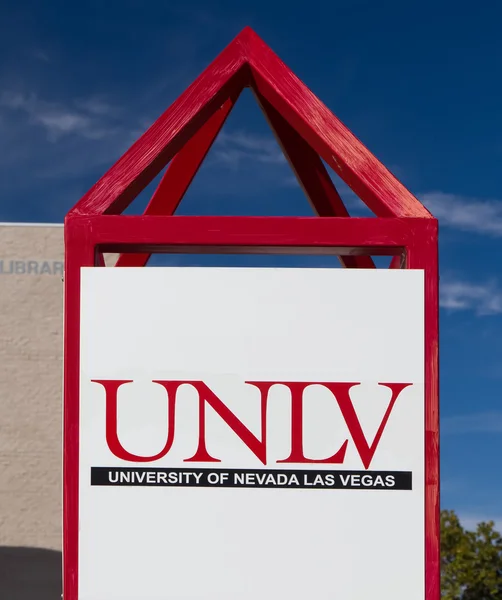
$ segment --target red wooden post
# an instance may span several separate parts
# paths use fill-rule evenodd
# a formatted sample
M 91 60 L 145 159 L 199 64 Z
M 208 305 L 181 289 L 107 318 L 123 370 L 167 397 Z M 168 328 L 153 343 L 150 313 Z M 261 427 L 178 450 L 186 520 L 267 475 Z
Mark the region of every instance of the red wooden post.
M 391 268 L 422 269 L 425 273 L 425 583 L 426 600 L 440 600 L 439 525 L 438 341 L 438 301 L 437 222 L 426 209 L 313 94 L 251 29 L 246 27 L 70 211 L 65 220 L 66 261 L 65 266 L 64 469 L 64 600 L 78 600 L 79 380 L 80 267 L 103 265 L 102 253 L 121 252 L 117 266 L 144 266 L 152 252 L 183 252 L 327 254 L 338 256 L 345 267 L 375 268 L 371 255 L 392 255 Z M 279 217 L 186 217 L 172 216 L 244 87 L 250 85 L 297 177 L 318 216 L 307 218 Z M 378 217 L 351 219 L 324 166 L 323 159 Z M 122 216 L 122 211 L 170 163 L 143 216 Z
M 238 94 L 234 98 L 230 98 L 212 116 L 173 158 L 145 210 L 145 215 L 172 215 L 178 206 L 235 104 Z M 119 257 L 115 266 L 144 266 L 150 257 L 148 253 L 141 254 L 125 254 Z
M 260 105 L 278 141 L 309 201 L 316 212 L 319 216 L 342 217 L 349 217 L 348 212 L 320 157 L 289 124 L 271 104 L 257 92 L 255 93 Z M 339 256 L 342 266 L 349 267 L 373 268 L 374 264 L 370 256 Z

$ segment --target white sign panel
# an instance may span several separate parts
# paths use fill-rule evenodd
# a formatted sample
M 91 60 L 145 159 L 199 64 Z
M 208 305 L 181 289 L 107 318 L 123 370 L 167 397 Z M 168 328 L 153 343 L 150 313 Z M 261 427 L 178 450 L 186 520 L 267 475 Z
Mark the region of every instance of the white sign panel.
M 187 268 L 86 268 L 82 270 L 79 504 L 79 600 L 314 600 L 424 599 L 424 284 L 422 271 L 394 270 Z

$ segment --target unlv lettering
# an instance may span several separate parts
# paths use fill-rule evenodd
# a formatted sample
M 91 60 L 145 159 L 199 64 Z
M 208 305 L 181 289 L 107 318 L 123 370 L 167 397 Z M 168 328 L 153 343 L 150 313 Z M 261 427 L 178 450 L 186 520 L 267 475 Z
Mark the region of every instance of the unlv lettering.
M 372 443 L 368 444 L 350 396 L 350 390 L 360 383 L 330 382 L 276 382 L 250 381 L 244 382 L 255 387 L 260 391 L 261 405 L 261 438 L 256 437 L 246 426 L 203 381 L 156 380 L 152 382 L 160 385 L 166 390 L 168 406 L 168 427 L 166 443 L 162 451 L 153 456 L 141 456 L 130 453 L 122 445 L 118 438 L 117 416 L 119 388 L 133 380 L 91 380 L 103 386 L 106 399 L 106 438 L 109 449 L 117 457 L 125 461 L 138 462 L 150 462 L 158 460 L 169 453 L 175 438 L 175 421 L 177 393 L 181 385 L 190 385 L 197 391 L 199 400 L 198 421 L 198 446 L 194 455 L 184 462 L 222 462 L 209 454 L 206 445 L 206 404 L 211 407 L 263 464 L 267 465 L 267 407 L 270 389 L 275 385 L 287 386 L 291 394 L 291 454 L 276 463 L 313 464 L 343 464 L 349 440 L 345 440 L 335 454 L 323 459 L 312 459 L 305 456 L 303 446 L 303 414 L 304 392 L 310 386 L 315 385 L 322 386 L 330 391 L 339 407 L 357 451 L 365 468 L 369 469 L 393 408 L 402 390 L 411 385 L 410 383 L 379 383 L 391 391 L 391 399 Z

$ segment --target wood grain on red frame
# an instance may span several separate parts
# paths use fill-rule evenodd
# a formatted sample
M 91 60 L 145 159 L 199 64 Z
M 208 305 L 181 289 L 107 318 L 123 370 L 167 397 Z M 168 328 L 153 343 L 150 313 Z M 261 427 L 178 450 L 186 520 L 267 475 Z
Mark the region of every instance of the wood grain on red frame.
M 345 205 L 319 156 L 274 108 L 268 101 L 255 91 L 255 95 L 259 104 L 301 187 L 316 213 L 323 217 L 350 217 Z M 374 263 L 370 256 L 364 255 L 360 256 L 339 256 L 342 266 L 350 268 L 375 268 Z
M 441 595 L 440 584 L 440 475 L 439 448 L 439 305 L 438 290 L 439 286 L 438 257 L 438 225 L 435 219 L 429 221 L 429 226 L 412 240 L 407 248 L 407 268 L 424 270 L 425 300 L 425 404 L 425 568 L 426 600 L 439 600 Z
M 63 478 L 63 596 L 66 600 L 78 600 L 78 551 L 79 529 L 79 411 L 80 383 L 80 282 L 81 267 L 92 266 L 103 259 L 95 251 L 94 243 L 90 236 L 91 232 L 84 224 L 67 217 L 65 226 L 64 309 L 64 389 Z
M 145 215 L 173 215 L 196 174 L 229 115 L 240 94 L 236 94 L 222 105 L 199 130 L 182 148 L 169 164 L 166 171 L 144 212 Z M 130 253 L 119 256 L 115 266 L 120 267 L 136 267 L 145 266 L 151 256 L 148 252 L 135 254 Z
M 216 246 L 223 248 L 240 247 L 253 254 L 258 248 L 281 249 L 291 253 L 296 248 L 305 253 L 309 248 L 323 250 L 335 247 L 362 249 L 392 249 L 396 256 L 406 250 L 407 268 L 423 269 L 425 274 L 425 551 L 425 572 L 426 600 L 440 600 L 439 529 L 439 411 L 438 388 L 438 282 L 437 259 L 437 221 L 433 219 L 411 218 L 355 219 L 351 218 L 241 217 L 107 216 L 81 217 L 67 216 L 65 227 L 65 371 L 64 394 L 64 597 L 68 600 L 78 600 L 78 506 L 79 364 L 80 290 L 80 267 L 95 264 L 96 251 L 116 250 L 116 246 L 134 251 L 142 247 L 195 247 L 209 252 Z
M 265 99 L 259 98 L 263 111 L 306 195 L 319 216 L 329 216 L 350 217 L 347 210 L 320 158 L 301 137 L 273 108 Z M 237 100 L 237 97 L 228 100 L 186 144 L 172 160 L 144 212 L 145 215 L 172 215 L 178 206 Z M 116 266 L 144 266 L 150 257 L 150 253 L 128 254 L 119 256 Z M 374 268 L 375 266 L 370 256 L 339 256 L 342 265 L 347 267 Z
M 252 81 L 256 88 L 345 182 L 378 217 L 416 217 L 433 218 L 428 211 L 352 133 L 333 114 L 252 30 L 248 28 L 249 63 L 252 71 Z
M 252 30 L 246 28 L 180 97 L 96 184 L 68 214 L 65 224 L 65 346 L 64 419 L 64 600 L 78 600 L 78 487 L 80 267 L 95 265 L 100 253 L 110 251 L 132 252 L 173 251 L 185 247 L 197 251 L 226 250 L 237 247 L 244 252 L 324 252 L 334 250 L 343 255 L 355 255 L 370 251 L 400 254 L 406 251 L 406 267 L 425 271 L 425 474 L 425 580 L 427 600 L 440 600 L 439 527 L 438 288 L 437 253 L 437 222 L 423 206 L 361 143 L 284 64 Z M 247 84 L 251 85 L 316 154 L 323 158 L 380 219 L 262 217 L 224 217 L 118 216 L 228 99 L 239 92 Z
M 335 171 L 377 216 L 415 217 L 432 218 L 427 210 L 368 150 L 290 70 L 250 28 L 245 28 L 197 79 L 93 187 L 72 210 L 72 214 L 119 214 L 144 189 L 227 98 L 240 92 L 245 85 L 252 85 Z
M 249 80 L 249 69 L 246 63 L 247 50 L 243 47 L 247 38 L 241 35 L 236 38 L 156 121 L 82 198 L 68 214 L 82 215 L 101 214 L 120 214 L 132 201 L 158 174 L 210 117 L 226 102 L 228 98 L 240 93 Z
M 398 269 L 402 268 L 404 260 L 404 259 L 403 255 L 396 255 L 392 257 L 389 267 L 391 269 Z
M 167 245 L 249 247 L 284 247 L 297 248 L 299 253 L 308 253 L 309 249 L 324 247 L 354 248 L 357 253 L 368 252 L 368 247 L 389 249 L 389 254 L 400 254 L 404 247 L 412 242 L 413 235 L 419 236 L 431 220 L 408 218 L 390 218 L 386 219 L 330 217 L 253 217 L 231 216 L 183 216 L 104 215 L 88 217 L 71 217 L 85 227 L 91 228 L 94 242 L 100 252 L 119 252 L 118 245 L 133 251 L 141 246 L 156 246 L 159 252 Z

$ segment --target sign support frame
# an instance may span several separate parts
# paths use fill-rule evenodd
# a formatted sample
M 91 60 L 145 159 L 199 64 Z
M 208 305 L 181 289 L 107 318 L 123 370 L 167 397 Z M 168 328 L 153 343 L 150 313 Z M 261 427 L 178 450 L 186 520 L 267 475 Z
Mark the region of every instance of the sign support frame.
M 68 214 L 65 221 L 64 428 L 64 515 L 63 572 L 65 600 L 78 600 L 78 559 L 79 417 L 80 271 L 82 267 L 104 267 L 103 254 L 120 253 L 117 266 L 144 266 L 152 253 L 324 254 L 338 256 L 345 267 L 374 268 L 371 256 L 384 255 L 393 257 L 389 268 L 423 269 L 425 276 L 425 599 L 440 600 L 439 501 L 438 251 L 437 247 L 438 223 L 415 198 L 416 206 L 410 202 L 410 193 L 394 189 L 394 203 L 387 202 L 385 186 L 390 186 L 388 179 L 378 184 L 379 170 L 372 170 L 373 184 L 367 169 L 373 166 L 366 161 L 352 167 L 362 199 L 367 201 L 370 184 L 378 190 L 379 201 L 388 208 L 375 218 L 350 218 L 334 186 L 327 184 L 317 150 L 306 139 L 299 157 L 293 156 L 300 140 L 290 141 L 304 128 L 291 118 L 285 132 L 274 111 L 282 104 L 277 101 L 275 108 L 266 105 L 274 98 L 260 69 L 257 53 L 263 42 L 247 28 L 229 47 L 239 52 L 238 85 L 242 85 L 243 73 L 251 69 L 254 83 L 261 82 L 254 91 L 305 191 L 319 217 L 186 217 L 173 214 L 225 120 L 238 95 L 234 88 L 226 92 L 230 99 L 216 121 L 217 110 L 205 111 L 206 125 L 185 126 L 185 145 L 177 141 L 173 152 L 157 148 L 163 160 L 158 169 L 174 156 L 144 215 L 128 216 L 119 214 L 140 190 L 144 182 L 131 192 L 133 183 L 124 181 L 130 174 L 124 172 L 125 158 L 132 152 L 145 169 L 136 171 L 137 182 L 149 168 L 139 154 L 146 155 L 154 145 L 152 127 Z M 355 183 L 342 164 L 340 168 L 348 183 Z M 331 130 L 324 133 L 324 140 L 337 133 Z M 155 169 L 151 168 L 146 178 L 153 179 Z M 197 135 L 199 143 L 190 145 Z M 207 144 L 199 146 L 205 135 Z M 399 192 L 403 201 L 400 210 Z

